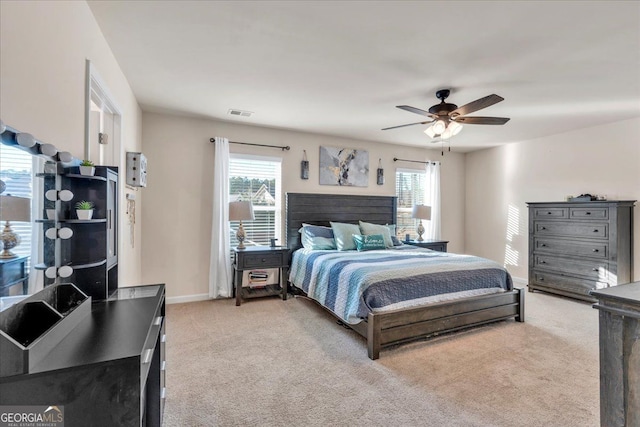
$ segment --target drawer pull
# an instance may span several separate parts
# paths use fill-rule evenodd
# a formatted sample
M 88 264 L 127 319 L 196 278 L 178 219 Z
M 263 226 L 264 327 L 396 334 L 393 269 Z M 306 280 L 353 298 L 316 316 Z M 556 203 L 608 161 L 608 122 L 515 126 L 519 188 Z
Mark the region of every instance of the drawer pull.
M 544 281 L 544 278 L 542 277 L 538 279 L 540 280 L 538 281 Z
M 585 212 L 585 215 L 591 215 L 591 212 Z
M 547 247 L 547 245 L 545 244 L 541 244 L 541 247 Z
M 544 227 L 541 227 L 541 230 L 546 230 L 546 227 L 542 226 Z
M 154 322 L 154 325 L 160 325 L 162 322 L 162 316 L 158 316 L 158 318 L 157 316 Z
M 540 261 L 540 264 L 546 264 L 546 261 Z
M 144 351 L 142 358 L 142 363 L 145 364 L 150 363 L 152 359 L 154 350 L 152 349 L 148 349 Z
M 599 271 L 599 268 L 592 268 L 592 271 Z
M 594 229 L 593 232 L 599 232 L 599 230 L 598 229 Z
M 267 261 L 266 260 L 265 258 L 262 258 L 262 261 L 263 263 Z
M 593 252 L 597 252 L 595 253 L 599 252 L 599 249 L 593 249 Z
M 551 212 L 547 212 L 547 215 L 551 215 L 553 213 Z

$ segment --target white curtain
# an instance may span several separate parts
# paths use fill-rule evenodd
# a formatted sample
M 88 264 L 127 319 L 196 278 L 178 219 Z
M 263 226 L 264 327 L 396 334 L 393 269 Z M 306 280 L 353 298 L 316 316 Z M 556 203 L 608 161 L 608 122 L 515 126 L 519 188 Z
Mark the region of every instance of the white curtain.
M 209 298 L 227 298 L 232 296 L 232 271 L 230 257 L 230 227 L 228 219 L 229 189 L 229 142 L 227 138 L 215 137 L 214 166 L 213 211 L 212 227 L 209 284 Z
M 440 162 L 429 162 L 426 166 L 425 201 L 426 205 L 431 206 L 431 219 L 425 228 L 426 230 L 426 236 L 431 239 L 441 239 L 441 205 L 440 182 Z

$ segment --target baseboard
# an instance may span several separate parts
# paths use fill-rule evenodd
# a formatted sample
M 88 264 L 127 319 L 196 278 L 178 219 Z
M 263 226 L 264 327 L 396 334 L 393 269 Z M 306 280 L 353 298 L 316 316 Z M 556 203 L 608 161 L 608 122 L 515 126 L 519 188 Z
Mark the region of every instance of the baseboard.
M 166 297 L 166 304 L 173 304 L 193 302 L 208 300 L 210 299 L 209 294 L 198 294 L 194 295 L 190 295 L 174 297 Z
M 529 280 L 518 277 L 512 276 L 512 280 L 515 285 L 520 285 L 524 286 L 528 285 L 528 281 Z

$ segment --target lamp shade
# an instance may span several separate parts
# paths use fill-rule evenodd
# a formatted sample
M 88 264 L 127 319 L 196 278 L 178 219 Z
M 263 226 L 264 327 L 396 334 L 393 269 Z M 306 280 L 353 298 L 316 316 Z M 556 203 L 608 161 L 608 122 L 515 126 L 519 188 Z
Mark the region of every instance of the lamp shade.
M 412 214 L 412 218 L 428 220 L 430 220 L 431 216 L 431 208 L 430 206 L 422 205 L 414 205 L 413 207 Z
M 245 201 L 238 201 L 234 202 L 229 202 L 229 221 L 255 220 L 254 216 L 253 207 L 251 202 Z
M 30 205 L 32 201 L 28 198 L 5 195 L 0 195 L 0 220 L 5 221 L 26 222 L 30 222 L 31 218 L 30 213 L 31 209 Z

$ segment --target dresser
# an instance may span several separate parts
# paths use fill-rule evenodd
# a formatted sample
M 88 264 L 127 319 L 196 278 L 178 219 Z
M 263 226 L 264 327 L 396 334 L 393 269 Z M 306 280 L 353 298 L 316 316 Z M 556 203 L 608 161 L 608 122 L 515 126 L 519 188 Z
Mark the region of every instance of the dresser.
M 66 335 L 54 327 L 43 331 L 36 341 L 48 340 L 49 344 L 40 358 L 17 374 L 9 373 L 0 376 L 0 405 L 35 405 L 56 406 L 64 411 L 64 424 L 68 427 L 161 426 L 165 399 L 165 289 L 163 284 L 120 288 L 108 299 L 89 303 L 86 314 L 74 323 Z M 13 316 L 0 314 L 0 327 L 5 326 L 14 335 L 26 336 L 15 332 L 45 322 L 44 316 L 30 310 L 14 320 L 25 323 L 24 328 L 11 326 Z M 12 348 L 0 346 L 0 359 L 8 361 Z M 63 312 L 68 308 L 65 304 L 66 298 L 54 298 L 55 306 Z M 20 310 L 19 303 L 9 308 L 5 312 Z M 41 298 L 35 293 L 30 299 L 37 301 Z M 30 313 L 38 315 L 36 319 L 29 319 Z M 59 321 L 64 322 L 70 315 Z
M 529 202 L 529 276 L 528 285 L 529 291 L 539 290 L 593 302 L 595 300 L 588 292 L 594 289 L 601 289 L 631 282 L 633 275 L 633 208 L 636 201 L 593 201 L 589 202 Z

